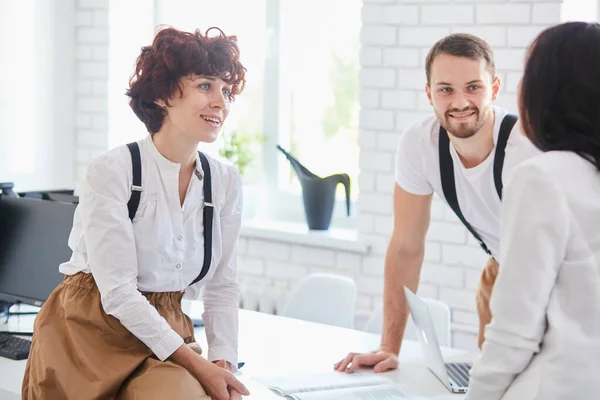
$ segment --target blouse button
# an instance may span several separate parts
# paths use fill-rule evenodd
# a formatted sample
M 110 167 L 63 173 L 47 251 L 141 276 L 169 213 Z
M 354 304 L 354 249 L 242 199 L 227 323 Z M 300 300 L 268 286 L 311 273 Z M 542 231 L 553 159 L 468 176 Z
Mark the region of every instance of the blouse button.
M 181 268 L 181 264 L 179 263 L 177 263 L 175 267 L 177 268 L 175 269 L 180 269 Z
M 178 241 L 181 241 L 183 238 L 182 234 L 181 236 L 180 234 L 177 238 Z

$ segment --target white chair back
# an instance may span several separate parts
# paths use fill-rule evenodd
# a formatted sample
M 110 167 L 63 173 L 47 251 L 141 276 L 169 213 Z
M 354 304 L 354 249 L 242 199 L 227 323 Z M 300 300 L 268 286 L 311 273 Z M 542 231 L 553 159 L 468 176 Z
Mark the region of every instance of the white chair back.
M 451 347 L 451 311 L 447 304 L 439 300 L 427 298 L 421 298 L 427 305 L 432 318 L 438 342 L 440 346 L 444 346 Z M 368 332 L 381 334 L 383 326 L 383 304 L 380 304 L 371 314 L 363 330 Z M 404 339 L 411 340 L 417 340 L 416 331 L 413 320 L 411 315 L 408 320 L 404 335 Z
M 325 273 L 314 273 L 302 279 L 282 310 L 281 315 L 298 319 L 349 328 L 354 328 L 356 293 L 356 285 L 353 279 L 345 276 Z

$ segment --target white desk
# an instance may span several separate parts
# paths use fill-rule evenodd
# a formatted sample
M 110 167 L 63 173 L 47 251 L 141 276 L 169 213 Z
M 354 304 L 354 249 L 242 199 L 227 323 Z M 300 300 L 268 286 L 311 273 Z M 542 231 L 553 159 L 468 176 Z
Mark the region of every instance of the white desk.
M 346 355 L 350 351 L 363 352 L 375 349 L 379 344 L 380 339 L 378 335 L 244 310 L 240 310 L 240 319 L 239 358 L 247 364 L 241 370 L 240 379 L 250 388 L 252 395 L 247 399 L 282 399 L 252 380 L 253 376 L 331 371 L 334 363 Z M 451 395 L 447 390 L 423 364 L 422 353 L 417 342 L 405 341 L 402 348 L 399 369 L 382 375 L 404 384 L 419 395 L 438 400 L 446 399 L 457 400 L 462 399 L 463 395 Z M 0 400 L 20 400 L 21 384 L 26 362 L 12 360 L 0 357 Z M 469 359 L 468 355 L 460 350 L 444 348 L 443 352 L 445 359 Z M 196 338 L 206 352 L 207 346 L 203 328 L 197 328 Z M 21 329 L 27 329 L 26 317 L 21 317 Z

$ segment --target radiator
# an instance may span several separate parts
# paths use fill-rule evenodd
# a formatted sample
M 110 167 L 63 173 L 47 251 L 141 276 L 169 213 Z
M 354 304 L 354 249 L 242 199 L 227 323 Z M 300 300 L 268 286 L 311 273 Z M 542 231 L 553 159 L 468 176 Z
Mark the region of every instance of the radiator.
M 255 285 L 240 285 L 240 308 L 272 314 L 280 314 L 287 300 L 288 291 L 271 285 L 265 285 L 261 286 Z

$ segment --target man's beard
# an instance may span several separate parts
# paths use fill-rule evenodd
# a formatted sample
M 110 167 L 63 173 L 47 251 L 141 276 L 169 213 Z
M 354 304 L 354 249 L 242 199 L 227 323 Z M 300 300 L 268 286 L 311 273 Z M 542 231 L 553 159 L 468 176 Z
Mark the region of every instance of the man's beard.
M 444 129 L 451 135 L 460 139 L 466 139 L 471 137 L 477 133 L 480 130 L 487 120 L 489 114 L 487 106 L 482 114 L 479 109 L 475 107 L 469 107 L 463 110 L 453 109 L 446 111 L 443 117 L 435 110 L 436 117 Z M 449 114 L 455 113 L 470 112 L 475 112 L 475 122 L 461 122 L 453 121 Z

